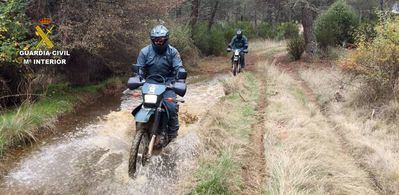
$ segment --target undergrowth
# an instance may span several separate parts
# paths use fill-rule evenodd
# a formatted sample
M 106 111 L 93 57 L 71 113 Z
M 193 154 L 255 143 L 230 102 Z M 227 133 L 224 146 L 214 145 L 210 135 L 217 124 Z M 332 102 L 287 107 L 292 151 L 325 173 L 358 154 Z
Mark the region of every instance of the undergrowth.
M 71 112 L 76 104 L 80 103 L 86 103 L 84 99 L 95 93 L 102 92 L 106 93 L 110 90 L 116 90 L 121 84 L 121 79 L 117 78 L 111 78 L 102 83 L 95 85 L 90 85 L 78 87 L 72 87 L 67 84 L 54 84 L 49 86 L 46 91 L 42 92 L 43 96 L 34 102 L 26 102 L 17 108 L 3 111 L 0 116 L 0 154 L 8 147 L 14 146 L 18 144 L 28 143 L 36 140 L 35 136 L 40 129 L 52 129 L 57 118 L 64 113 Z

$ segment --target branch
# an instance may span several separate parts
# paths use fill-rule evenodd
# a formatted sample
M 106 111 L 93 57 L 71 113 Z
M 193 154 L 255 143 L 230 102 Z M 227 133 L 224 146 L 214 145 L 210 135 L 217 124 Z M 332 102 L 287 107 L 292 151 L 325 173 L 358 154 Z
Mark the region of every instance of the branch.
M 0 99 L 2 99 L 12 97 L 28 96 L 46 96 L 43 94 L 13 94 L 15 95 L 11 95 L 1 96 Z

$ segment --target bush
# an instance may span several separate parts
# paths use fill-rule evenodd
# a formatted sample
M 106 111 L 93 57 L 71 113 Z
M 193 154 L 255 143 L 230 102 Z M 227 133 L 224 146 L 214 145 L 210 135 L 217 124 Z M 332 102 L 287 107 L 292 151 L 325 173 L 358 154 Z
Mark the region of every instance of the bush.
M 292 22 L 286 22 L 279 24 L 276 29 L 277 30 L 275 38 L 278 40 L 294 38 L 298 36 L 299 32 L 299 29 L 297 24 Z
M 304 40 L 302 36 L 297 35 L 296 37 L 289 40 L 287 49 L 289 54 L 294 60 L 298 60 L 300 59 L 302 54 L 304 53 L 305 49 L 305 44 Z
M 250 22 L 246 21 L 240 21 L 235 24 L 233 23 L 229 25 L 236 30 L 239 29 L 241 29 L 246 37 L 249 38 L 251 38 L 256 37 L 256 33 L 255 30 Z M 233 35 L 235 34 L 235 30 L 234 33 Z
M 198 49 L 194 44 L 194 42 L 190 35 L 191 35 L 191 32 L 189 27 L 181 25 L 175 24 L 171 24 L 170 27 L 170 44 L 176 48 L 179 52 L 185 66 L 196 66 L 198 62 L 199 58 L 199 53 Z
M 15 0 L 13 1 L 6 1 L 0 4 L 0 61 L 13 62 L 20 63 L 20 59 L 17 59 L 18 55 L 18 51 L 29 48 L 32 44 L 36 43 L 36 39 L 29 39 L 29 35 L 31 34 L 30 29 L 31 24 L 28 18 L 25 13 L 28 1 L 26 0 Z
M 225 50 L 225 49 L 227 46 L 227 42 L 224 37 L 223 31 L 221 31 L 217 29 L 212 29 L 209 34 L 209 43 L 210 45 L 209 52 L 214 55 L 222 55 Z
M 315 31 L 317 40 L 322 48 L 326 48 L 329 46 L 333 46 L 339 44 L 350 43 L 354 43 L 354 31 L 358 25 L 358 17 L 353 9 L 343 0 L 339 0 L 330 6 L 328 10 L 317 18 L 315 25 Z
M 379 24 L 375 27 L 376 35 L 375 39 L 369 43 L 364 35 L 359 37 L 357 43 L 358 47 L 356 51 L 349 55 L 343 64 L 343 68 L 360 76 L 366 80 L 367 84 L 373 90 L 368 90 L 370 98 L 370 100 L 374 100 L 383 99 L 387 100 L 393 97 L 397 100 L 399 100 L 399 35 L 399 17 L 383 17 Z
M 273 26 L 270 24 L 266 22 L 261 23 L 258 27 L 258 36 L 262 38 L 268 39 L 270 38 L 274 38 L 274 33 Z
M 355 31 L 355 36 L 360 36 L 364 37 L 366 42 L 372 41 L 376 36 L 375 25 L 376 27 L 376 22 L 362 22 Z
M 193 31 L 193 36 L 195 47 L 196 45 L 203 55 L 219 55 L 223 54 L 224 51 L 227 46 L 228 43 L 234 34 L 234 33 L 229 36 L 225 33 L 224 29 L 232 29 L 231 27 L 227 26 L 220 25 L 216 25 L 209 31 L 206 23 L 200 23 L 195 26 L 195 27 Z

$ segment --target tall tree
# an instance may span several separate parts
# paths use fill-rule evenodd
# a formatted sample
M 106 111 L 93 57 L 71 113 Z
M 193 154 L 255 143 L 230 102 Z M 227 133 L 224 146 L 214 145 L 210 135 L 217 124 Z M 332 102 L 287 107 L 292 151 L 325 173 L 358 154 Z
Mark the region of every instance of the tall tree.
M 306 48 L 306 52 L 311 55 L 315 54 L 317 50 L 317 44 L 316 37 L 314 31 L 314 26 L 313 24 L 316 17 L 321 11 L 326 9 L 328 6 L 334 2 L 334 0 L 288 0 L 288 2 L 294 10 L 296 10 L 303 26 L 304 30 L 304 36 Z
M 215 18 L 217 10 L 218 10 L 219 4 L 219 0 L 216 0 L 211 12 L 211 13 L 208 23 L 208 29 L 209 31 L 214 23 Z
M 200 4 L 199 0 L 192 0 L 191 3 L 191 10 L 190 23 L 191 29 L 193 29 L 197 22 L 199 14 L 199 2 Z
M 315 54 L 315 53 L 317 49 L 317 42 L 316 37 L 314 31 L 313 22 L 314 24 L 314 14 L 309 4 L 307 2 L 302 8 L 302 23 L 304 30 L 304 34 L 303 32 L 305 43 L 305 50 L 308 54 L 312 55 Z

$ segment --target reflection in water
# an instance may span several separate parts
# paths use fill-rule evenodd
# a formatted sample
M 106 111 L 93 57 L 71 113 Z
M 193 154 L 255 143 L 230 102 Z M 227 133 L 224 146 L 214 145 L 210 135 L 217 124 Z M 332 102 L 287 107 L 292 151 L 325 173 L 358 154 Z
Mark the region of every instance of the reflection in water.
M 130 111 L 139 104 L 140 99 L 134 99 L 128 93 L 122 97 L 120 111 L 114 111 L 104 116 L 100 120 L 86 126 L 75 133 L 66 134 L 58 139 L 56 143 L 47 144 L 33 152 L 19 163 L 4 179 L 0 193 L 61 194 L 143 194 L 168 194 L 172 193 L 173 186 L 182 175 L 189 173 L 195 162 L 196 148 L 200 141 L 197 136 L 198 124 L 188 126 L 182 125 L 178 139 L 163 150 L 161 154 L 153 157 L 148 165 L 138 170 L 137 176 L 134 180 L 129 178 L 127 171 L 128 155 L 132 138 L 134 134 L 134 121 Z M 186 103 L 181 105 L 181 110 L 200 117 L 224 94 L 223 89 L 218 79 L 214 78 L 213 80 L 189 85 L 187 94 L 185 97 Z

